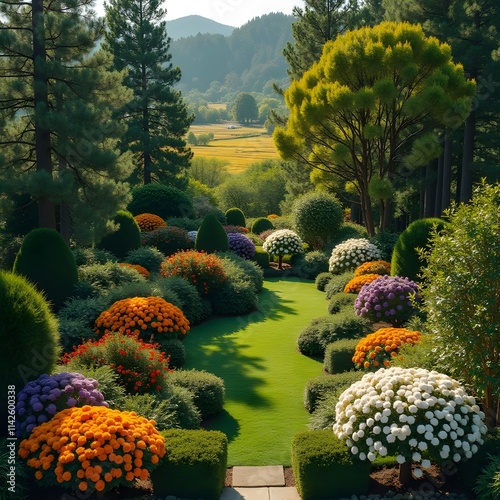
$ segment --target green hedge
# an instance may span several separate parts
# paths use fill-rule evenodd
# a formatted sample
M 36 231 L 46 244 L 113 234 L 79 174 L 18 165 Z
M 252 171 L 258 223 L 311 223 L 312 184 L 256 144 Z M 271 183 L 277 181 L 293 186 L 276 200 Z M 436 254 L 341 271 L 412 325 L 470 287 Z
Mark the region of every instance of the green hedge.
M 331 343 L 326 347 L 324 358 L 324 369 L 330 374 L 347 372 L 355 368 L 352 359 L 356 346 L 360 339 L 342 339 Z
M 223 488 L 227 464 L 227 436 L 219 431 L 191 430 L 173 429 L 161 432 L 165 439 L 166 454 L 161 460 L 158 466 L 151 474 L 155 495 L 159 497 L 175 496 L 183 498 L 189 498 L 209 500 L 219 500 Z
M 269 267 L 270 258 L 268 253 L 263 250 L 262 245 L 258 246 L 257 244 L 256 246 L 256 252 L 253 257 L 252 260 L 256 262 L 259 266 L 260 268 L 264 269 L 268 269 Z
M 370 462 L 355 461 L 347 446 L 335 436 L 331 430 L 301 432 L 294 436 L 292 442 L 292 465 L 297 491 L 303 500 L 316 500 L 330 498 L 348 497 L 366 494 L 369 484 Z
M 320 291 L 325 291 L 325 288 L 333 277 L 332 273 L 328 272 L 322 272 L 316 276 L 315 281 L 316 288 Z

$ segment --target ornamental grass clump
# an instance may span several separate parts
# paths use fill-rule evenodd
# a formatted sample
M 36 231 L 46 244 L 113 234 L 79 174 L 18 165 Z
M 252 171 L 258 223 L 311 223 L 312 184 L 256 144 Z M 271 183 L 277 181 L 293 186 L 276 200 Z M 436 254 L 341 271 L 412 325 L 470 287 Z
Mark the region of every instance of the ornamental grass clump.
M 366 284 L 372 282 L 382 275 L 376 274 L 364 274 L 362 275 L 356 276 L 345 285 L 344 292 L 347 293 L 355 293 L 355 294 L 359 293 L 362 287 Z
M 298 235 L 293 231 L 288 229 L 281 229 L 274 232 L 267 237 L 263 245 L 263 250 L 271 255 L 275 255 L 278 256 L 278 265 L 279 269 L 282 269 L 282 260 L 284 255 L 302 254 L 303 250 L 302 241 Z
M 247 237 L 243 234 L 235 232 L 229 232 L 228 237 L 229 251 L 233 252 L 239 256 L 245 259 L 251 259 L 255 255 L 256 249 L 255 244 Z
M 163 337 L 174 338 L 182 338 L 190 329 L 189 322 L 181 310 L 176 306 L 159 297 L 133 297 L 120 300 L 111 305 L 108 309 L 100 314 L 95 323 L 94 331 L 98 336 L 112 332 L 137 335 L 144 340 L 160 342 Z
M 147 213 L 137 214 L 134 218 L 142 232 L 152 231 L 166 227 L 167 225 L 164 219 L 159 216 L 155 214 Z
M 357 458 L 373 462 L 377 457 L 394 456 L 400 465 L 400 481 L 406 485 L 411 478 L 411 463 L 415 462 L 423 468 L 431 466 L 431 460 L 440 461 L 450 460 L 456 462 L 472 457 L 483 443 L 483 437 L 487 431 L 484 421 L 485 415 L 476 404 L 475 398 L 467 394 L 459 382 L 444 374 L 423 369 L 391 367 L 366 374 L 342 393 L 336 406 L 336 419 L 332 429 L 338 438 L 344 441 Z M 417 479 L 424 474 L 419 467 L 412 472 Z
M 166 277 L 173 276 L 179 276 L 185 278 L 189 283 L 193 284 L 201 295 L 207 295 L 211 289 L 215 288 L 225 282 L 225 274 L 222 261 L 217 255 L 192 250 L 178 252 L 166 259 L 162 265 L 161 274 Z
M 366 262 L 362 264 L 356 269 L 354 274 L 356 277 L 359 276 L 369 274 L 390 275 L 391 269 L 391 263 L 383 260 L 378 260 L 376 261 L 372 261 Z
M 335 274 L 340 274 L 349 270 L 353 270 L 357 268 L 363 263 L 381 259 L 381 253 L 379 248 L 375 245 L 369 242 L 369 240 L 364 238 L 351 238 L 334 247 L 329 261 L 329 271 Z
M 150 272 L 144 267 L 138 264 L 132 264 L 124 262 L 123 262 L 118 265 L 122 266 L 129 267 L 128 268 L 136 270 L 140 275 L 147 279 L 151 278 L 150 277 Z
M 385 321 L 396 327 L 400 326 L 412 316 L 417 310 L 415 303 L 419 301 L 418 290 L 418 285 L 413 281 L 408 278 L 395 276 L 396 277 L 383 276 L 363 286 L 358 295 L 355 305 L 355 313 L 360 316 L 364 317 L 371 321 Z
M 73 372 L 64 372 L 53 375 L 43 374 L 37 379 L 28 383 L 20 392 L 17 397 L 16 412 L 16 431 L 18 437 L 27 437 L 36 426 L 52 419 L 57 412 L 67 408 L 86 405 L 99 406 L 108 406 L 102 393 L 97 388 L 99 383 L 94 379 L 88 378 L 79 373 Z
M 356 346 L 354 355 L 352 359 L 357 368 L 361 368 L 367 370 L 390 366 L 392 358 L 398 356 L 400 347 L 404 344 L 408 344 L 415 345 L 420 339 L 421 333 L 417 331 L 413 331 L 403 328 L 382 328 L 368 335 L 359 341 Z
M 81 408 L 71 408 L 60 411 L 49 421 L 35 428 L 29 437 L 21 442 L 18 453 L 35 471 L 34 475 L 40 485 L 50 488 L 56 486 L 87 493 L 100 492 L 111 489 L 122 484 L 131 485 L 137 479 L 146 480 L 165 453 L 165 440 L 155 428 L 154 421 L 138 416 L 133 412 L 124 412 L 100 406 L 85 405 Z

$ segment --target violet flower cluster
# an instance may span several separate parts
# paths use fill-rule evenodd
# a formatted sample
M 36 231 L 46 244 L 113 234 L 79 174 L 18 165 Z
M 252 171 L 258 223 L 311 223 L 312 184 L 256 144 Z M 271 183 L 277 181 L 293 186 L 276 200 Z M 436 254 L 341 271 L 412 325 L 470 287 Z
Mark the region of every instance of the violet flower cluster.
M 246 259 L 251 259 L 255 255 L 256 249 L 255 244 L 247 237 L 243 234 L 234 232 L 236 233 L 228 233 L 228 240 L 229 250 L 233 252 L 239 256 Z
M 418 290 L 418 284 L 408 278 L 396 276 L 392 277 L 386 275 L 378 278 L 371 282 L 363 285 L 354 304 L 355 314 L 373 321 L 384 321 L 396 326 L 400 326 L 412 316 L 417 310 L 415 303 L 419 301 Z
M 26 437 L 38 425 L 51 419 L 55 414 L 64 409 L 78 406 L 79 407 L 86 405 L 109 407 L 102 394 L 97 388 L 99 383 L 94 379 L 88 378 L 79 373 L 73 372 L 64 372 L 52 375 L 44 374 L 37 379 L 28 383 L 19 393 L 16 408 L 16 430 L 18 437 Z

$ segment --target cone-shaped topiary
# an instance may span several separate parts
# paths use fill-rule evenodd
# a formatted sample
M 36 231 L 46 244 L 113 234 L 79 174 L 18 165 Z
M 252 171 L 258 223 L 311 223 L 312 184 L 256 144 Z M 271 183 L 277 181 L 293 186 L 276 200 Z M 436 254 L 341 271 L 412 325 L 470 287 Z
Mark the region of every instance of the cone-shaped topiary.
M 196 236 L 195 245 L 195 249 L 200 252 L 203 251 L 209 253 L 215 253 L 216 251 L 220 251 L 224 252 L 229 250 L 228 237 L 226 232 L 223 226 L 214 214 L 207 214 L 204 218 Z
M 73 254 L 61 235 L 57 231 L 46 228 L 39 228 L 30 232 L 25 238 L 14 263 L 13 272 L 24 276 L 36 286 L 38 290 L 43 292 L 56 310 L 61 307 L 64 302 L 71 294 L 75 285 L 78 281 L 77 267 Z
M 119 225 L 118 230 L 112 233 L 107 235 L 98 243 L 97 247 L 108 251 L 112 253 L 120 259 L 124 259 L 130 250 L 139 248 L 141 245 L 141 232 L 138 224 L 131 213 L 127 211 L 119 210 L 113 220 L 114 223 Z
M 391 264 L 391 275 L 407 277 L 414 281 L 421 282 L 419 275 L 421 271 L 427 264 L 426 260 L 421 257 L 417 249 L 427 247 L 432 230 L 435 226 L 439 232 L 447 225 L 447 222 L 438 218 L 426 218 L 414 221 L 401 233 L 394 248 Z
M 244 214 L 242 210 L 238 208 L 229 208 L 225 213 L 227 225 L 230 225 L 244 227 L 246 226 L 246 219 Z
M 251 232 L 254 234 L 260 234 L 265 231 L 270 229 L 274 229 L 274 226 L 272 222 L 268 219 L 264 217 L 261 217 L 256 219 L 253 223 L 251 228 Z

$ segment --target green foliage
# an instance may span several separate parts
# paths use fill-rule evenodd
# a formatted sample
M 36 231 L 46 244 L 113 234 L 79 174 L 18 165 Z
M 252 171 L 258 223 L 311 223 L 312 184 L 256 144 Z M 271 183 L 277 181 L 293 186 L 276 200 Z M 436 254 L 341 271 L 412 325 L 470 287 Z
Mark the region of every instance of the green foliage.
M 256 219 L 255 219 L 251 227 L 251 232 L 255 234 L 259 234 L 265 231 L 270 229 L 274 229 L 274 226 L 272 222 L 268 219 L 264 217 L 260 217 Z
M 380 250 L 382 254 L 382 259 L 390 263 L 392 258 L 394 248 L 399 237 L 399 234 L 386 231 L 377 232 L 374 236 L 370 238 L 370 242 L 376 245 Z
M 241 280 L 252 282 L 254 286 L 254 291 L 259 294 L 263 287 L 263 271 L 256 263 L 245 259 L 231 252 L 218 254 L 223 260 L 225 267 L 228 261 L 236 265 L 236 267 L 240 269 L 239 275 Z
M 210 193 L 210 197 L 206 193 L 202 195 L 194 195 L 192 199 L 194 215 L 197 219 L 202 219 L 206 216 L 210 214 L 214 215 L 222 224 L 226 224 L 226 218 L 223 211 L 217 206 L 217 200 L 214 193 Z
M 421 281 L 420 275 L 421 271 L 427 264 L 426 260 L 419 251 L 419 249 L 428 250 L 431 236 L 434 231 L 442 231 L 447 223 L 444 220 L 436 218 L 426 218 L 417 220 L 413 222 L 399 235 L 393 251 L 391 263 L 391 275 L 407 277 L 417 282 Z
M 70 296 L 74 286 L 78 281 L 77 269 L 73 254 L 60 234 L 53 230 L 44 228 L 39 228 L 30 232 L 24 239 L 13 266 L 13 272 L 25 277 L 41 291 L 56 310 L 60 308 L 66 299 Z
M 13 489 L 9 489 L 9 493 L 3 492 L 2 499 L 7 498 L 10 500 L 24 500 L 32 497 L 30 490 L 30 480 L 32 477 L 32 473 L 29 469 L 24 460 L 17 459 L 16 452 L 17 447 L 14 441 L 9 441 L 1 436 L 0 441 L 0 474 L 4 479 L 3 483 L 6 491 L 12 484 Z M 15 468 L 13 472 L 11 468 L 15 462 Z M 14 461 L 11 459 L 15 456 Z
M 159 396 L 162 399 L 168 399 L 175 409 L 173 427 L 175 428 L 195 430 L 200 428 L 201 415 L 193 400 L 193 393 L 183 387 L 175 385 L 169 383 Z
M 178 370 L 169 374 L 169 380 L 172 384 L 186 388 L 193 393 L 193 402 L 198 409 L 202 419 L 207 419 L 215 416 L 221 413 L 223 409 L 225 392 L 224 381 L 219 377 L 211 373 L 204 371 L 199 371 L 194 370 Z
M 336 314 L 340 312 L 343 308 L 348 307 L 354 310 L 354 304 L 358 295 L 352 293 L 338 292 L 331 296 L 328 305 L 327 309 L 330 314 Z
M 195 242 L 194 247 L 197 251 L 209 253 L 222 252 L 226 252 L 229 250 L 227 234 L 219 220 L 212 214 L 205 216 L 198 231 Z
M 335 422 L 336 414 L 335 408 L 339 398 L 343 391 L 348 387 L 350 383 L 343 389 L 340 388 L 331 392 L 326 393 L 322 399 L 318 400 L 316 408 L 310 417 L 307 428 L 310 430 L 323 430 L 327 429 L 331 431 L 332 427 Z M 346 372 L 349 373 L 358 373 L 356 372 Z M 336 374 L 339 375 L 346 375 L 344 374 Z
M 135 249 L 129 251 L 124 260 L 124 262 L 132 264 L 140 265 L 147 269 L 152 274 L 158 274 L 160 270 L 161 264 L 165 258 L 165 255 L 155 247 L 143 246 L 143 247 Z
M 188 171 L 188 175 L 191 179 L 196 180 L 210 188 L 214 188 L 221 184 L 229 175 L 227 168 L 230 162 L 216 158 L 201 157 L 197 155 L 192 159 L 191 165 Z
M 341 227 L 339 231 L 336 236 L 332 238 L 329 242 L 325 251 L 332 249 L 337 245 L 349 239 L 367 238 L 368 234 L 365 227 L 355 223 L 351 222 L 345 222 Z
M 72 250 L 75 260 L 77 266 L 99 264 L 104 264 L 108 262 L 117 262 L 117 257 L 109 251 L 97 248 L 93 248 L 77 247 Z
M 190 217 L 193 213 L 193 208 L 191 200 L 184 192 L 172 186 L 168 186 L 161 184 L 147 184 L 137 188 L 132 191 L 132 199 L 127 208 L 134 216 L 143 213 L 152 213 L 158 215 L 169 223 L 167 219 L 170 217 Z
M 110 304 L 106 297 L 100 296 L 98 297 L 82 298 L 84 299 L 74 298 L 68 300 L 60 310 L 58 316 L 61 321 L 81 321 L 86 326 L 93 329 L 95 321 L 101 313 L 108 308 Z
M 370 464 L 365 462 L 355 461 L 347 446 L 335 436 L 331 430 L 301 432 L 294 436 L 292 442 L 292 466 L 298 492 L 303 500 L 315 500 L 323 498 L 332 498 L 349 497 L 353 495 L 363 495 L 368 491 Z
M 123 259 L 127 254 L 131 250 L 139 248 L 141 244 L 141 231 L 132 213 L 128 212 L 124 210 L 120 210 L 112 220 L 114 224 L 118 225 L 118 229 L 115 231 L 103 237 L 97 245 L 97 248 L 109 251 L 119 259 Z
M 246 227 L 246 219 L 243 211 L 238 208 L 232 208 L 226 210 L 225 214 L 228 225 L 232 225 L 237 226 Z
M 315 279 L 319 274 L 327 272 L 329 267 L 329 257 L 322 251 L 317 250 L 315 251 L 309 252 L 304 255 L 299 257 L 298 261 L 293 263 L 293 273 L 302 278 L 307 279 Z
M 201 219 L 193 219 L 186 217 L 169 217 L 166 221 L 168 226 L 173 226 L 178 227 L 187 231 L 194 231 L 198 229 L 201 223 Z
M 77 346 L 89 340 L 96 340 L 97 336 L 90 326 L 81 319 L 68 319 L 60 317 L 59 320 L 59 325 L 60 343 L 64 352 L 71 352 L 75 346 Z
M 255 98 L 251 94 L 247 93 L 239 93 L 233 105 L 233 116 L 236 121 L 241 122 L 250 122 L 258 120 L 258 109 L 257 104 Z
M 315 279 L 315 283 L 316 287 L 319 291 L 325 291 L 325 289 L 328 284 L 333 277 L 331 273 L 327 271 L 328 272 L 322 272 L 317 275 Z
M 269 265 L 270 257 L 268 253 L 264 251 L 261 245 L 259 246 L 256 245 L 256 252 L 253 257 L 252 260 L 254 260 L 261 269 L 265 269 L 269 268 Z
M 500 500 L 500 456 L 489 455 L 489 461 L 478 477 L 474 489 L 475 492 L 481 500 Z
M 409 368 L 416 367 L 443 372 L 446 370 L 446 366 L 441 366 L 439 359 L 436 359 L 435 346 L 431 335 L 422 335 L 417 343 L 413 345 L 409 343 L 402 344 L 399 348 L 398 356 L 391 360 L 391 366 L 398 366 L 404 368 Z M 405 328 L 413 330 L 413 328 L 406 323 Z
M 352 360 L 356 346 L 359 341 L 358 339 L 341 339 L 328 345 L 325 351 L 324 360 L 324 367 L 325 371 L 331 374 L 336 374 L 349 371 L 353 369 L 354 365 Z
M 186 229 L 169 225 L 170 226 L 153 231 L 142 233 L 142 241 L 143 245 L 153 247 L 160 251 L 165 256 L 169 256 L 179 251 L 193 248 L 193 244 L 189 238 Z
M 175 496 L 185 498 L 202 498 L 208 500 L 219 500 L 224 485 L 227 463 L 227 437 L 222 432 L 216 431 L 171 429 L 162 433 L 166 442 L 166 454 L 161 460 L 157 468 L 152 472 L 151 476 L 155 489 L 155 494 L 162 497 Z
M 300 237 L 306 242 L 311 245 L 313 249 L 318 250 L 322 249 L 325 243 L 337 234 L 343 223 L 343 207 L 336 197 L 326 192 L 310 192 L 297 199 L 294 205 L 292 214 L 295 228 Z
M 186 351 L 183 343 L 181 340 L 173 338 L 168 338 L 161 341 L 161 349 L 169 358 L 169 367 L 173 369 L 177 369 L 182 367 L 185 363 L 186 357 Z
M 343 292 L 345 287 L 350 280 L 354 277 L 354 271 L 348 271 L 339 275 L 333 275 L 332 279 L 328 283 L 325 287 L 326 300 L 329 300 L 336 294 Z
M 22 245 L 23 237 L 9 235 L 0 233 L 0 268 L 7 271 L 11 271 L 15 261 L 15 259 Z

